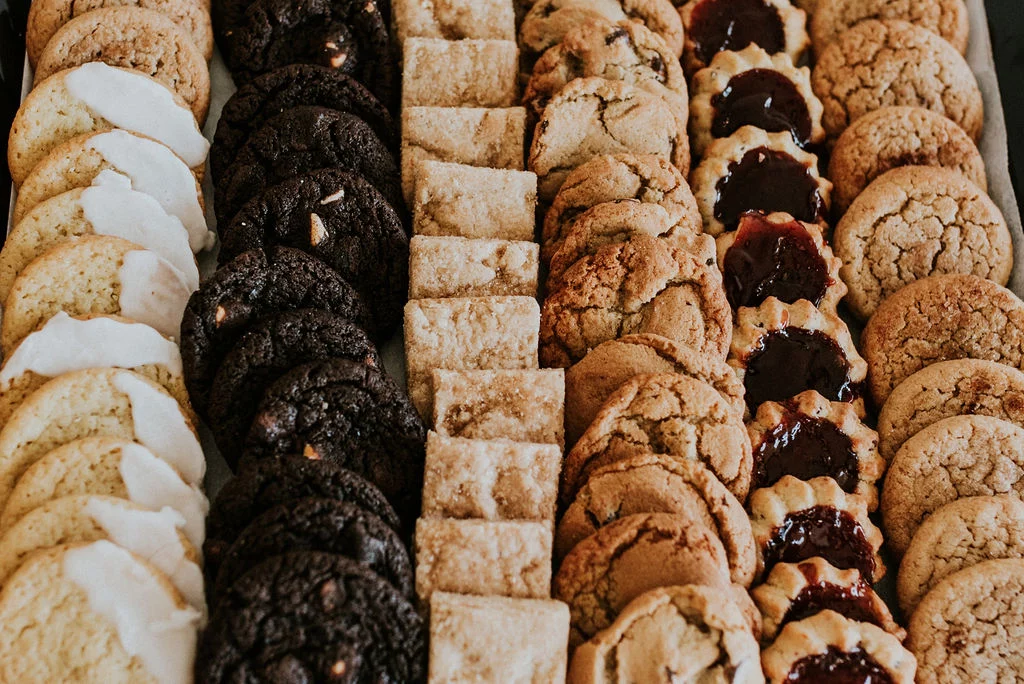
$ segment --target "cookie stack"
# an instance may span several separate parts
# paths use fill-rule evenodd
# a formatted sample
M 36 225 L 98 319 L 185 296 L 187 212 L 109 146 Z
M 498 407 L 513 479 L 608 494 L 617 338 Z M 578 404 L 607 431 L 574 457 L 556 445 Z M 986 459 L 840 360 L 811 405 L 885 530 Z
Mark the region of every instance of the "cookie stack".
M 62 681 L 75 677 L 190 682 L 198 628 L 206 613 L 201 553 L 208 503 L 200 488 L 206 467 L 186 386 L 177 338 L 183 309 L 200 280 L 195 254 L 211 246 L 199 183 L 209 147 L 199 130 L 210 100 L 207 59 L 212 49 L 209 14 L 200 3 L 182 2 L 156 10 L 132 6 L 75 5 L 49 0 L 32 4 L 27 40 L 36 80 L 11 129 L 8 160 L 18 191 L 10 232 L 0 256 L 0 294 L 4 299 L 0 385 L 0 602 L 0 678 L 11 681 Z

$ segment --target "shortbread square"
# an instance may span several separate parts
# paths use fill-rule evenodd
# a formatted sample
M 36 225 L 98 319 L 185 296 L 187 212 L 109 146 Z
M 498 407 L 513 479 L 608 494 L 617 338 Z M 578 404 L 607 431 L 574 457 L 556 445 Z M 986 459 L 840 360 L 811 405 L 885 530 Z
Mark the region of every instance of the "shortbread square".
M 453 237 L 414 236 L 410 244 L 409 299 L 490 296 L 525 296 L 536 297 L 538 291 L 539 245 L 533 242 L 477 239 Z
M 420 518 L 417 522 L 415 534 L 416 558 L 416 592 L 421 600 L 428 601 L 435 591 L 477 595 L 496 595 L 520 598 L 550 598 L 552 532 L 549 526 L 541 523 L 524 521 L 488 521 Z
M 560 369 L 538 370 L 471 370 L 461 371 L 435 370 L 433 374 L 434 402 L 434 428 L 440 435 L 487 440 L 505 440 L 564 445 L 564 371 Z
M 478 684 L 482 682 L 500 682 L 504 684 L 564 684 L 566 675 L 570 616 L 567 604 L 553 600 L 524 599 L 490 596 L 472 596 L 435 592 L 430 602 L 430 627 L 429 684 Z
M 395 33 L 400 45 L 409 37 L 456 39 L 486 39 L 515 41 L 515 11 L 511 0 L 392 0 L 392 10 Z
M 443 162 L 425 161 L 417 166 L 413 207 L 413 230 L 415 234 L 532 241 L 534 237 L 537 194 L 537 176 L 531 172 L 499 169 L 489 169 Z
M 403 108 L 415 106 L 465 107 L 508 107 L 518 104 L 518 46 L 513 40 L 447 40 L 409 37 L 403 44 L 404 62 L 402 100 Z
M 453 438 L 430 432 L 427 439 L 422 515 L 426 518 L 445 518 L 499 520 L 530 520 L 553 525 L 562 457 L 561 450 L 557 445 Z
M 435 369 L 508 369 L 538 368 L 539 305 L 533 297 L 473 297 L 461 298 L 412 300 L 406 304 L 404 316 L 404 333 L 408 390 L 411 400 L 425 419 L 431 417 L 433 404 L 432 373 Z
M 421 161 L 437 161 L 457 163 L 486 168 L 523 170 L 525 165 L 526 109 L 521 107 L 491 109 L 476 107 L 409 107 L 402 112 L 402 132 L 401 165 L 403 193 L 407 204 L 411 206 L 414 198 L 415 172 Z

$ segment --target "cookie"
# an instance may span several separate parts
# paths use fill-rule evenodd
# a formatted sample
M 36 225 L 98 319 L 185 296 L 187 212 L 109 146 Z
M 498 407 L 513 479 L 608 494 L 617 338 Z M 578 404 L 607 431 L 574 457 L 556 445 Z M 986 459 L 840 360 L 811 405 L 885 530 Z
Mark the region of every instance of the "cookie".
M 353 114 L 314 106 L 295 106 L 271 118 L 257 131 L 250 136 L 215 188 L 215 208 L 219 225 L 226 226 L 245 203 L 257 197 L 267 188 L 300 175 L 324 168 L 333 168 L 358 174 L 379 190 L 392 207 L 402 207 L 397 167 L 390 153 L 368 125 Z
M 571 171 L 597 155 L 621 153 L 650 154 L 668 160 L 685 175 L 690 167 L 689 144 L 685 126 L 665 100 L 641 88 L 622 81 L 613 81 L 597 77 L 587 77 L 573 81 L 560 90 L 550 101 L 536 129 L 529 155 L 528 168 L 537 173 L 539 198 L 548 202 L 552 200 Z
M 186 381 L 192 400 L 198 411 L 205 413 L 214 376 L 223 358 L 252 323 L 270 314 L 301 309 L 316 309 L 339 315 L 368 330 L 375 330 L 364 301 L 348 281 L 317 259 L 291 247 L 268 247 L 244 252 L 227 263 L 221 257 L 221 266 L 190 298 L 181 322 L 181 353 Z
M 742 4 L 725 0 L 677 0 L 686 37 L 682 62 L 687 74 L 691 76 L 709 65 L 717 53 L 724 51 L 738 51 L 755 43 L 769 54 L 786 53 L 794 64 L 799 62 L 810 43 L 805 27 L 807 14 L 786 0 L 743 0 Z
M 715 140 L 708 147 L 704 157 L 691 176 L 691 186 L 702 216 L 705 231 L 716 236 L 725 231 L 734 230 L 742 214 L 748 211 L 759 211 L 763 213 L 784 212 L 801 221 L 819 225 L 823 233 L 828 232 L 831 183 L 819 174 L 817 156 L 799 148 L 789 132 L 769 133 L 747 124 L 726 138 Z
M 409 241 L 409 299 L 491 296 L 538 296 L 539 245 L 531 241 L 476 239 L 461 237 L 416 235 Z
M 67 22 L 48 41 L 35 66 L 34 79 L 36 86 L 57 72 L 95 61 L 145 74 L 173 91 L 189 106 L 200 125 L 205 122 L 210 102 L 210 77 L 205 58 L 189 34 L 166 15 L 153 9 L 131 6 L 113 6 L 87 12 Z
M 568 504 L 593 471 L 602 466 L 632 457 L 651 453 L 668 455 L 680 460 L 704 463 L 741 502 L 745 501 L 750 486 L 751 464 L 749 439 L 740 416 L 726 403 L 712 386 L 685 375 L 667 373 L 656 375 L 639 375 L 628 381 L 611 395 L 586 431 L 566 457 L 562 479 L 562 500 Z
M 547 264 L 561 245 L 576 218 L 590 208 L 602 203 L 620 200 L 632 200 L 659 205 L 666 211 L 672 224 L 695 234 L 702 232 L 699 209 L 684 175 L 666 159 L 653 155 L 622 153 L 611 155 L 599 155 L 582 164 L 569 173 L 545 215 L 541 243 L 541 258 Z
M 872 624 L 849 619 L 831 610 L 826 610 L 811 617 L 787 625 L 772 644 L 762 652 L 761 659 L 766 679 L 771 682 L 836 681 L 844 676 L 863 681 L 884 681 L 896 684 L 910 684 L 914 682 L 917 663 L 913 654 L 903 647 L 897 637 Z
M 907 646 L 918 659 L 918 682 L 927 683 L 979 680 L 998 681 L 1015 678 L 1023 667 L 1015 639 L 1009 635 L 1023 617 L 1021 577 L 1024 570 L 1024 559 L 1003 559 L 987 561 L 950 576 L 926 595 L 910 620 Z
M 926 427 L 944 418 L 964 414 L 986 415 L 1006 420 L 1024 428 L 1024 373 L 1004 364 L 977 359 L 962 359 L 935 363 L 920 370 L 895 387 L 878 415 L 879 451 L 886 460 L 890 460 L 907 439 Z
M 555 537 L 555 553 L 558 558 L 564 557 L 578 544 L 602 527 L 627 516 L 642 513 L 665 513 L 682 514 L 716 532 L 726 551 L 732 583 L 747 587 L 753 579 L 756 564 L 754 544 L 749 522 L 742 505 L 710 470 L 699 463 L 655 454 L 647 454 L 624 459 L 593 470 L 559 521 Z
M 201 175 L 209 145 L 201 133 L 191 111 L 182 99 L 164 85 L 140 72 L 109 66 L 101 62 L 92 62 L 56 74 L 35 86 L 19 108 L 11 128 L 8 146 L 8 163 L 15 185 L 20 186 L 36 165 L 59 146 L 79 135 L 117 128 L 147 136 L 166 145 L 197 173 Z
M 625 608 L 609 628 L 578 648 L 573 655 L 567 680 L 575 684 L 602 684 L 620 681 L 631 681 L 667 684 L 680 677 L 696 681 L 762 682 L 759 648 L 740 609 L 726 596 L 716 589 L 691 584 L 657 589 L 644 593 Z
M 414 607 L 384 580 L 356 562 L 334 554 L 314 552 L 298 552 L 268 559 L 236 581 L 221 599 L 199 644 L 196 660 L 196 680 L 211 682 L 282 678 L 329 682 L 343 677 L 349 681 L 422 681 L 426 673 L 426 630 Z
M 826 610 L 833 611 L 853 621 L 874 624 L 902 640 L 906 633 L 894 620 L 887 605 L 855 569 L 839 570 L 819 556 L 795 563 L 778 563 L 771 571 L 762 584 L 752 589 L 751 594 L 763 618 L 763 639 L 771 642 L 787 624 L 800 621 Z
M 231 545 L 219 563 L 215 586 L 211 587 L 214 606 L 230 587 L 250 569 L 271 558 L 287 553 L 317 551 L 342 556 L 359 563 L 385 580 L 403 596 L 411 597 L 413 593 L 413 572 L 407 549 L 396 532 L 379 518 L 353 504 L 328 498 L 305 498 L 292 505 L 278 505 L 253 520 Z
M 1013 265 L 1012 243 L 1007 225 L 999 209 L 986 193 L 956 171 L 935 167 L 906 166 L 889 171 L 872 182 L 851 205 L 836 227 L 833 240 L 837 256 L 844 261 L 839 273 L 850 289 L 845 300 L 855 315 L 864 320 L 871 316 L 883 300 L 908 283 L 928 275 L 967 273 L 1005 285 L 1008 281 Z
M 515 40 L 516 24 L 512 3 L 499 0 L 479 0 L 475 3 L 462 0 L 446 0 L 436 4 L 433 0 L 405 0 L 394 4 L 392 19 L 394 34 L 399 45 L 408 37 L 442 38 L 448 40 L 475 39 Z
M 983 191 L 987 190 L 984 160 L 974 142 L 962 128 L 941 114 L 920 107 L 886 106 L 865 114 L 849 125 L 835 143 L 829 161 L 828 176 L 834 185 L 832 199 L 837 215 L 842 215 L 861 192 L 877 177 L 894 168 L 911 165 L 943 167 L 961 172 Z
M 277 313 L 259 320 L 249 327 L 225 356 L 214 377 L 207 407 L 208 420 L 218 446 L 230 465 L 237 464 L 247 434 L 257 413 L 264 391 L 276 380 L 299 364 L 327 358 L 346 358 L 379 368 L 383 367 L 378 352 L 364 331 L 351 321 L 339 315 L 315 309 L 301 309 Z
M 567 367 L 583 358 L 595 346 L 625 334 L 642 333 L 658 334 L 689 346 L 702 355 L 719 358 L 725 355 L 732 315 L 722 285 L 719 271 L 682 250 L 670 248 L 657 238 L 639 236 L 627 243 L 610 244 L 598 249 L 594 255 L 580 260 L 565 272 L 563 288 L 546 299 L 541 311 L 540 356 L 543 366 Z
M 946 116 L 964 129 L 972 139 L 978 140 L 983 124 L 983 103 L 977 82 L 967 63 L 954 47 L 928 29 L 895 19 L 878 20 L 870 19 L 860 23 L 842 34 L 820 54 L 812 74 L 812 87 L 824 106 L 822 122 L 829 137 L 835 139 L 856 119 L 881 107 L 897 105 L 922 107 Z
M 729 569 L 724 548 L 713 531 L 681 514 L 654 513 L 630 515 L 599 529 L 596 533 L 577 544 L 563 561 L 552 582 L 552 597 L 569 604 L 572 621 L 570 647 L 575 647 L 611 625 L 619 613 L 633 600 L 645 592 L 659 587 L 686 584 L 706 585 L 722 592 L 729 589 Z
M 0 647 L 7 656 L 0 661 L 0 677 L 7 681 L 66 681 L 81 678 L 109 681 L 186 681 L 191 677 L 200 614 L 189 607 L 167 578 L 152 566 L 106 540 L 91 543 L 60 546 L 34 554 L 8 582 L 0 599 Z
M 941 361 L 971 358 L 995 361 L 1017 368 L 1024 368 L 1024 303 L 1007 289 L 985 279 L 971 275 L 937 275 L 918 280 L 902 288 L 883 302 L 868 322 L 861 337 L 861 348 L 870 370 L 869 387 L 877 405 L 883 405 L 896 386 L 926 366 Z
M 968 42 L 969 20 L 966 3 L 962 0 L 917 0 L 910 2 L 903 0 L 841 0 L 837 2 L 821 3 L 820 7 L 811 15 L 808 27 L 815 53 L 819 55 L 845 31 L 866 19 L 900 19 L 929 30 L 943 38 L 961 54 L 965 54 Z
M 222 249 L 220 259 L 230 259 L 252 249 L 281 245 L 302 250 L 330 267 L 359 292 L 373 315 L 363 324 L 377 335 L 386 336 L 393 330 L 400 318 L 407 291 L 408 240 L 398 214 L 379 192 L 365 179 L 357 174 L 334 169 L 326 169 L 288 179 L 265 190 L 241 207 L 229 224 L 221 229 Z
M 405 520 L 414 517 L 418 508 L 422 482 L 426 429 L 416 410 L 388 374 L 365 363 L 336 358 L 297 366 L 267 386 L 246 439 L 243 459 L 246 463 L 297 453 L 311 459 L 334 461 L 364 476 L 382 490 Z
M 519 51 L 515 41 L 470 39 L 448 40 L 429 38 L 408 38 L 403 44 L 402 109 L 417 106 L 444 107 L 510 107 L 518 105 L 518 73 Z
M 845 493 L 831 477 L 818 477 L 805 482 L 787 474 L 771 487 L 754 490 L 748 504 L 754 538 L 757 545 L 759 573 L 769 571 L 779 562 L 793 563 L 820 556 L 838 569 L 856 569 L 867 582 L 874 584 L 886 574 L 886 568 L 879 554 L 883 534 L 869 519 L 865 500 L 858 495 Z
M 905 552 L 922 523 L 930 514 L 943 505 L 964 497 L 1001 495 L 1006 494 L 1020 497 L 1024 482 L 1020 478 L 1021 466 L 1024 461 L 1024 428 L 993 417 L 977 415 L 962 415 L 944 419 L 925 428 L 906 441 L 894 457 L 888 471 L 881 504 L 888 546 L 899 555 Z
M 714 140 L 728 137 L 745 125 L 751 125 L 769 132 L 789 132 L 798 147 L 806 149 L 824 141 L 825 131 L 821 125 L 822 105 L 811 89 L 809 67 L 797 68 L 788 54 L 778 52 L 771 55 L 755 43 L 740 50 L 718 52 L 708 65 L 694 75 L 690 112 L 689 128 L 694 154 L 702 156 Z
M 592 422 L 610 395 L 633 377 L 641 374 L 676 373 L 689 376 L 711 385 L 733 411 L 740 415 L 744 413 L 743 389 L 733 370 L 719 359 L 711 359 L 697 353 L 690 347 L 658 335 L 641 334 L 625 336 L 600 344 L 565 372 L 565 426 L 567 443 L 573 446 Z

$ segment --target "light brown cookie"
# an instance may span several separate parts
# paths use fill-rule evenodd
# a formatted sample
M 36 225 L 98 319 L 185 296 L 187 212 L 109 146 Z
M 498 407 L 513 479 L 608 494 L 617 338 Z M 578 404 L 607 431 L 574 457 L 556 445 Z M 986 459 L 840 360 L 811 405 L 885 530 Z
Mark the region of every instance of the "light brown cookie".
M 210 88 L 209 71 L 204 56 L 190 35 L 165 14 L 152 9 L 130 6 L 117 6 L 92 10 L 69 21 L 54 34 L 40 55 L 34 73 L 36 85 L 56 73 L 88 62 L 101 61 L 112 66 L 128 68 L 147 75 L 175 91 L 191 108 L 196 119 L 202 126 L 209 108 Z
M 865 500 L 854 494 L 846 494 L 831 477 L 819 477 L 806 481 L 787 475 L 770 487 L 756 490 L 751 494 L 749 506 L 752 528 L 757 546 L 759 572 L 769 571 L 779 562 L 799 562 L 818 555 L 839 569 L 855 569 L 871 584 L 885 576 L 886 567 L 878 553 L 883 541 L 881 531 L 870 521 Z
M 957 171 L 927 166 L 906 166 L 891 170 L 874 180 L 854 201 L 836 227 L 833 240 L 836 255 L 844 262 L 839 272 L 849 289 L 845 300 L 855 315 L 864 321 L 871 316 L 883 300 L 908 283 L 931 275 L 957 273 L 973 274 L 1005 286 L 1013 266 L 1013 247 L 1007 224 L 998 208 L 988 195 Z
M 971 275 L 937 275 L 918 280 L 902 288 L 883 302 L 868 322 L 861 337 L 861 349 L 869 367 L 869 387 L 877 405 L 883 405 L 895 387 L 920 369 L 940 361 L 973 358 L 995 361 L 1018 368 L 1024 367 L 1024 303 L 1009 290 L 988 280 Z
M 536 128 L 529 155 L 528 168 L 538 175 L 538 194 L 542 201 L 551 202 L 571 171 L 597 155 L 621 153 L 652 154 L 668 160 L 684 174 L 688 173 L 690 163 L 689 144 L 685 126 L 664 99 L 625 82 L 591 77 L 574 80 L 552 98 Z
M 822 682 L 837 681 L 844 672 L 857 681 L 882 681 L 894 684 L 912 684 L 915 680 L 916 663 L 914 655 L 902 646 L 897 637 L 874 625 L 849 619 L 831 610 L 827 610 L 806 619 L 788 624 L 770 646 L 762 652 L 762 665 L 768 682 Z
M 627 243 L 611 244 L 598 249 L 594 255 L 580 260 L 565 272 L 563 288 L 546 299 L 542 307 L 540 329 L 540 357 L 542 365 L 550 367 L 569 367 L 602 342 L 632 333 L 658 334 L 693 347 L 696 352 L 721 359 L 727 351 L 732 316 L 722 286 L 719 271 L 681 250 L 673 249 L 657 238 L 637 237 Z
M 745 501 L 750 484 L 751 466 L 749 439 L 741 419 L 711 385 L 684 375 L 668 373 L 636 376 L 611 395 L 593 422 L 568 455 L 563 466 L 562 498 L 564 503 L 569 503 L 594 470 L 602 466 L 635 456 L 653 453 L 667 455 L 682 460 L 701 462 L 709 468 L 741 502 Z
M 880 20 L 887 19 L 903 20 L 929 30 L 945 39 L 961 54 L 965 54 L 968 42 L 969 24 L 968 10 L 964 0 L 833 0 L 820 4 L 809 20 L 809 31 L 814 51 L 819 55 L 845 31 L 866 19 Z
M 878 417 L 879 451 L 886 460 L 890 460 L 907 439 L 929 425 L 945 418 L 963 414 L 980 414 L 1002 419 L 1024 427 L 1024 373 L 1005 364 L 977 359 L 961 359 L 935 363 L 920 370 L 896 386 L 883 406 Z
M 941 114 L 917 106 L 887 106 L 865 114 L 849 125 L 836 142 L 830 157 L 828 175 L 833 184 L 832 202 L 837 214 L 844 213 L 857 196 L 877 177 L 894 168 L 908 165 L 945 167 L 959 171 L 982 190 L 987 190 L 984 161 L 975 143 L 962 128 Z
M 1000 495 L 1005 494 L 1022 497 L 1024 487 L 1024 428 L 989 416 L 963 415 L 944 419 L 927 427 L 905 442 L 890 464 L 882 494 L 881 506 L 887 542 L 890 548 L 898 554 L 904 554 L 924 520 L 939 507 L 964 497 Z
M 666 159 L 653 155 L 624 153 L 611 155 L 597 155 L 569 173 L 545 216 L 542 234 L 541 258 L 545 263 L 549 262 L 576 218 L 586 210 L 601 203 L 629 199 L 661 206 L 668 214 L 672 223 L 695 234 L 702 232 L 702 224 L 698 207 L 684 175 Z
M 758 647 L 741 612 L 732 600 L 715 589 L 692 585 L 656 589 L 645 593 L 629 604 L 609 628 L 576 650 L 573 656 L 567 680 L 570 684 L 611 684 L 624 681 L 663 684 L 679 681 L 727 681 L 746 684 L 763 683 Z
M 552 597 L 569 604 L 571 617 L 570 648 L 579 645 L 610 625 L 628 603 L 646 591 L 660 587 L 684 584 L 697 584 L 723 589 L 729 587 L 729 570 L 724 548 L 713 531 L 681 514 L 654 513 L 628 516 L 602 528 L 576 546 L 564 560 L 552 582 Z
M 674 513 L 683 514 L 716 532 L 726 551 L 732 582 L 747 587 L 753 579 L 756 563 L 756 554 L 749 520 L 741 504 L 713 473 L 700 463 L 656 454 L 647 454 L 625 459 L 594 470 L 563 515 L 556 529 L 554 544 L 556 558 L 563 558 L 580 542 L 601 528 L 626 516 L 641 513 Z
M 779 563 L 771 571 L 762 583 L 750 592 L 763 617 L 763 639 L 771 642 L 786 624 L 803 620 L 823 610 L 832 610 L 849 619 L 876 625 L 902 640 L 906 632 L 895 622 L 887 605 L 855 569 L 839 570 L 822 558 L 816 557 L 795 563 Z
M 829 137 L 835 139 L 856 119 L 881 107 L 896 105 L 918 106 L 943 114 L 959 125 L 975 140 L 979 138 L 983 123 L 983 103 L 975 77 L 963 57 L 951 45 L 929 30 L 900 20 L 890 19 L 881 21 L 872 19 L 860 23 L 842 34 L 821 53 L 812 74 L 812 86 L 824 105 L 823 124 Z
M 721 360 L 707 358 L 687 346 L 658 335 L 629 335 L 602 343 L 565 372 L 565 427 L 567 444 L 574 444 L 591 423 L 609 396 L 635 375 L 672 372 L 690 376 L 712 385 L 730 407 L 739 415 L 744 413 L 743 389 L 733 370 Z

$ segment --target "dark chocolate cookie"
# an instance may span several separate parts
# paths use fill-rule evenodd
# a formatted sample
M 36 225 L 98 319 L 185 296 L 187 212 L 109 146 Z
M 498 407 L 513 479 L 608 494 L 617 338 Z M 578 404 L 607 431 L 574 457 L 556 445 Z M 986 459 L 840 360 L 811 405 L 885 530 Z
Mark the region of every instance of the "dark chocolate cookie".
M 295 368 L 268 387 L 251 426 L 242 460 L 246 463 L 291 453 L 303 453 L 315 458 L 338 463 L 364 476 L 381 490 L 404 519 L 414 518 L 418 514 L 425 455 L 426 427 L 408 398 L 390 376 L 376 368 L 343 359 L 330 359 L 308 363 Z
M 246 202 L 256 197 L 269 187 L 298 175 L 325 168 L 335 168 L 358 173 L 379 191 L 393 207 L 403 207 L 398 170 L 394 158 L 369 125 L 353 114 L 323 107 L 299 106 L 287 110 L 271 118 L 248 139 L 215 187 L 215 212 L 220 226 L 227 226 L 231 219 Z
M 221 257 L 230 258 L 248 249 L 278 244 L 298 248 L 322 260 L 358 289 L 372 312 L 377 330 L 386 337 L 400 322 L 408 290 L 409 241 L 398 215 L 378 191 L 358 174 L 332 169 L 324 169 L 287 180 L 266 190 L 243 206 L 230 223 L 221 230 Z
M 347 318 L 376 337 L 373 319 L 360 296 L 348 281 L 321 261 L 299 250 L 286 247 L 248 250 L 222 266 L 191 296 L 182 320 L 180 342 L 185 378 L 193 407 L 205 418 L 211 385 L 220 362 L 252 322 L 274 313 L 305 308 L 325 310 Z
M 358 563 L 339 555 L 317 552 L 297 552 L 269 559 L 244 575 L 226 591 L 199 642 L 194 679 L 205 684 L 275 682 L 352 682 L 369 684 L 426 681 L 426 639 L 424 623 L 410 602 L 387 582 Z
M 252 324 L 225 356 L 214 377 L 208 408 L 209 424 L 221 453 L 232 467 L 237 462 L 244 439 L 266 388 L 292 368 L 311 361 L 329 358 L 344 358 L 382 368 L 382 362 L 375 347 L 365 332 L 349 319 L 328 312 L 312 309 L 303 309 L 275 314 Z
M 408 551 L 397 533 L 379 518 L 353 504 L 326 498 L 308 498 L 293 504 L 279 505 L 256 518 L 232 544 L 219 567 L 210 603 L 215 603 L 234 582 L 251 568 L 272 557 L 295 551 L 321 551 L 345 556 L 371 569 L 407 597 L 413 597 L 413 573 Z
M 247 139 L 270 119 L 288 109 L 298 106 L 320 106 L 351 113 L 363 120 L 392 151 L 397 150 L 398 136 L 394 122 L 388 110 L 362 85 L 350 77 L 335 70 L 311 64 L 295 64 L 280 68 L 259 77 L 238 89 L 224 105 L 218 123 L 209 158 L 212 178 L 216 185 Z

